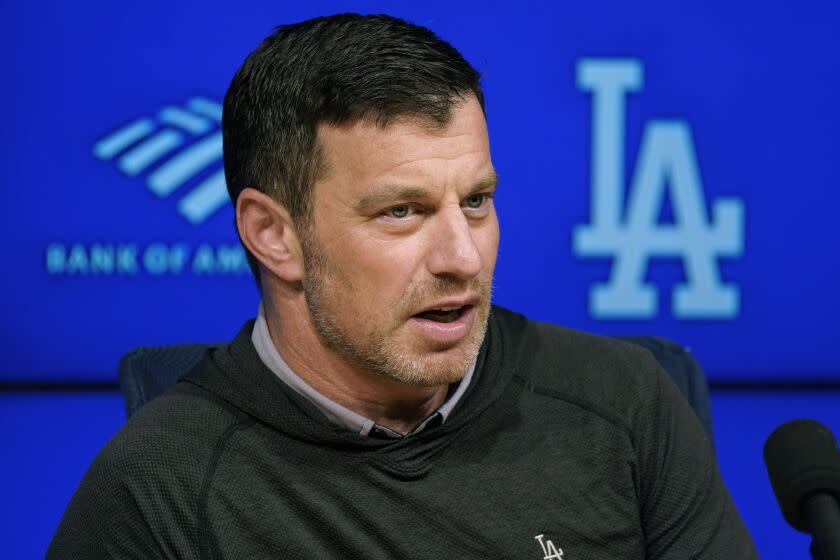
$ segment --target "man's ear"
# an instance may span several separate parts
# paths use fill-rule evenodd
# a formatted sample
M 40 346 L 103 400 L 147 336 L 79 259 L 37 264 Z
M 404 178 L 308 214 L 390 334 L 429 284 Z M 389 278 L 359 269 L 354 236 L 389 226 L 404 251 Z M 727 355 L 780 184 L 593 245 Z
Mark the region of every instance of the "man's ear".
M 303 266 L 301 245 L 291 216 L 287 209 L 268 195 L 253 188 L 245 188 L 239 195 L 236 202 L 236 223 L 241 240 L 247 248 L 265 268 L 281 279 L 291 283 L 301 282 L 303 278 Z

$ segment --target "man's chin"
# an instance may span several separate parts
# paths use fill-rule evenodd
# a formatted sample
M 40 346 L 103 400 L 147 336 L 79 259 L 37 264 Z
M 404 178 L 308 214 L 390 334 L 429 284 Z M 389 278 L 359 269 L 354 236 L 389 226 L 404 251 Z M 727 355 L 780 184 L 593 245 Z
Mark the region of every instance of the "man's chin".
M 478 345 L 473 341 L 462 341 L 464 343 L 442 349 L 426 349 L 402 355 L 390 365 L 389 371 L 383 371 L 377 372 L 389 378 L 407 384 L 420 387 L 429 387 L 453 384 L 461 381 L 478 353 Z
M 436 387 L 456 383 L 461 381 L 465 375 L 466 371 L 470 364 L 466 363 L 453 367 L 435 367 L 433 366 L 408 370 L 404 369 L 400 371 L 382 372 L 384 376 L 392 380 L 408 385 L 419 387 Z
M 468 334 L 459 340 L 451 342 L 431 340 L 425 337 L 414 338 L 410 355 L 403 355 L 401 361 L 406 367 L 396 368 L 389 377 L 407 384 L 426 387 L 445 385 L 460 382 L 477 356 L 486 333 L 488 309 L 478 308 L 475 319 Z

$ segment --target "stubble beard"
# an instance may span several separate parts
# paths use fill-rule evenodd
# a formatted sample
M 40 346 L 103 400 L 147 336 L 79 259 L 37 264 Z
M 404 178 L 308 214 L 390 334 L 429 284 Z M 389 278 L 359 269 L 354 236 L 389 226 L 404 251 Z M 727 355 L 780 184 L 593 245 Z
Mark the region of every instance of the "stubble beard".
M 303 248 L 306 276 L 303 284 L 304 294 L 310 316 L 316 331 L 326 346 L 353 364 L 376 375 L 410 385 L 428 387 L 452 384 L 462 379 L 468 367 L 477 356 L 486 333 L 490 307 L 492 283 L 490 279 L 477 278 L 468 281 L 436 276 L 431 285 L 409 291 L 396 306 L 398 310 L 416 310 L 423 305 L 444 297 L 463 294 L 468 291 L 479 294 L 479 302 L 474 306 L 475 318 L 472 330 L 454 351 L 460 355 L 460 359 L 443 356 L 441 352 L 417 353 L 399 343 L 393 333 L 401 325 L 381 326 L 372 324 L 368 330 L 359 329 L 356 337 L 352 337 L 349 329 L 338 321 L 340 303 L 334 296 L 339 291 L 330 289 L 340 281 L 326 255 L 309 239 L 304 239 Z

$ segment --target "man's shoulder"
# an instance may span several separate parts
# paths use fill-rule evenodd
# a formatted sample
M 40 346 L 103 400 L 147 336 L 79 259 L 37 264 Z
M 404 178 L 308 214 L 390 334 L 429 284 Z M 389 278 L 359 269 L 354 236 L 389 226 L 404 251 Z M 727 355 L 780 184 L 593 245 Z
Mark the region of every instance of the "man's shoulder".
M 636 344 L 612 337 L 594 334 L 549 323 L 529 320 L 520 314 L 496 307 L 494 313 L 509 341 L 509 346 L 518 380 L 533 390 L 547 397 L 573 402 L 608 415 L 625 417 L 656 393 L 662 374 L 660 366 L 648 350 Z
M 170 483 L 183 483 L 192 480 L 199 484 L 207 469 L 211 457 L 218 446 L 223 445 L 226 432 L 248 420 L 220 399 L 193 385 L 182 382 L 168 392 L 152 400 L 133 414 L 115 436 L 100 451 L 91 467 L 90 474 L 120 479 L 122 483 L 131 484 L 140 480 L 148 482 L 150 478 L 159 478 Z
M 192 558 L 200 547 L 200 513 L 203 491 L 212 477 L 214 465 L 224 447 L 226 436 L 249 422 L 222 401 L 196 386 L 182 382 L 169 392 L 154 399 L 137 411 L 95 457 L 67 508 L 51 545 L 48 557 L 158 557 L 162 546 L 171 548 L 175 557 Z

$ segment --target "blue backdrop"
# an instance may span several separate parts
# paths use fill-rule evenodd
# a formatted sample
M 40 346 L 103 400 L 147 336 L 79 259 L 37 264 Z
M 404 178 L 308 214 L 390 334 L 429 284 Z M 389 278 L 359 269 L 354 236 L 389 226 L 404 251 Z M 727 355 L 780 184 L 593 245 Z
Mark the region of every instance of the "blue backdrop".
M 14 22 L 0 38 L 4 65 L 2 155 L 5 182 L 2 226 L 2 343 L 4 380 L 113 379 L 118 356 L 135 345 L 228 339 L 256 309 L 257 295 L 238 245 L 220 171 L 219 102 L 241 61 L 276 24 L 342 10 L 386 11 L 428 26 L 453 43 L 483 72 L 494 160 L 502 180 L 497 200 L 502 229 L 495 301 L 542 320 L 607 333 L 649 332 L 669 336 L 691 347 L 713 379 L 840 379 L 840 345 L 836 344 L 840 269 L 835 243 L 840 237 L 837 148 L 840 18 L 835 4 L 705 2 L 701 4 L 597 2 L 568 4 L 400 3 L 178 3 L 155 0 L 141 3 L 96 2 L 6 5 L 4 19 Z
M 219 105 L 231 77 L 248 53 L 278 24 L 341 11 L 388 12 L 427 26 L 453 43 L 483 73 L 494 161 L 502 181 L 496 198 L 503 232 L 496 278 L 495 300 L 539 320 L 610 334 L 649 333 L 668 336 L 690 347 L 714 382 L 747 381 L 755 390 L 768 381 L 840 381 L 838 260 L 840 170 L 835 163 L 840 112 L 840 8 L 836 3 L 626 2 L 534 3 L 169 2 L 149 0 L 141 3 L 6 3 L 1 7 L 0 66 L 3 71 L 0 165 L 4 171 L 0 256 L 3 268 L 0 296 L 0 387 L 31 383 L 114 382 L 118 357 L 136 345 L 229 339 L 256 310 L 258 297 L 233 230 L 233 215 L 220 178 Z M 41 557 L 69 498 L 95 453 L 124 421 L 119 394 L 5 392 L 0 397 L 0 432 L 3 448 L 0 530 L 4 557 Z M 713 393 L 717 452 L 723 475 L 764 559 L 805 557 L 806 539 L 784 526 L 760 462 L 761 444 L 775 425 L 797 416 L 814 416 L 840 432 L 840 393 L 771 392 Z

